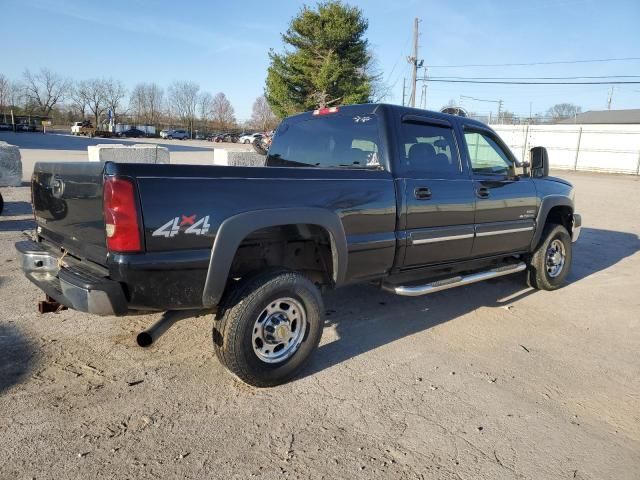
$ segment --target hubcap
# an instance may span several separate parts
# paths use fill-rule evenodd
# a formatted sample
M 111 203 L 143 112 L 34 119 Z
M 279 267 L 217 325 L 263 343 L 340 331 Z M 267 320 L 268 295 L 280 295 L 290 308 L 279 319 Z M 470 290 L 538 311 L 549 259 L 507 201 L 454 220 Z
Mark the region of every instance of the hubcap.
M 564 245 L 559 239 L 555 239 L 550 244 L 546 254 L 546 267 L 548 275 L 553 278 L 557 277 L 562 272 L 565 262 L 566 254 Z
M 254 352 L 259 359 L 267 363 L 276 363 L 284 361 L 293 355 L 303 341 L 307 326 L 306 313 L 300 302 L 290 297 L 273 300 L 262 311 L 254 323 L 252 335 L 252 344 Z

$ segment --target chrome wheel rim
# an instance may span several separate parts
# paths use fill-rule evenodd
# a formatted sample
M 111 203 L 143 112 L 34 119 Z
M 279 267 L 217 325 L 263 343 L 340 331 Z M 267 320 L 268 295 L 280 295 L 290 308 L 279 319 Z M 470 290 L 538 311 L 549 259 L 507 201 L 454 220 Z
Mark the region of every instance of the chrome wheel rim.
M 552 278 L 558 277 L 562 271 L 565 263 L 566 253 L 564 243 L 555 238 L 550 244 L 546 254 L 546 268 L 548 275 Z
M 254 323 L 252 334 L 252 344 L 254 352 L 261 361 L 268 363 L 277 363 L 282 362 L 291 357 L 301 345 L 307 328 L 306 312 L 298 300 L 288 297 L 284 297 L 272 301 L 264 308 Z

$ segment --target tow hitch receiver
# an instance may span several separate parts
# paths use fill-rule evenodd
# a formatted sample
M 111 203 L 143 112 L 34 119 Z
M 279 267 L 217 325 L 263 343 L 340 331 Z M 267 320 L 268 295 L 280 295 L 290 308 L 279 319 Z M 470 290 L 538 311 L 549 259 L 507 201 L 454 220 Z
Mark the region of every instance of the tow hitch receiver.
M 67 309 L 67 307 L 61 304 L 54 299 L 48 295 L 46 295 L 46 299 L 38 303 L 38 310 L 40 314 L 51 313 L 56 313 Z

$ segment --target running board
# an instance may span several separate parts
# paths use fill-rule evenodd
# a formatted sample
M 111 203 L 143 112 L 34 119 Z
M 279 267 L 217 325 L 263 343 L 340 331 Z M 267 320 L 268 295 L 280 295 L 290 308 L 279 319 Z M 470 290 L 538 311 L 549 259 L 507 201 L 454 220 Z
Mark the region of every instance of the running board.
M 383 289 L 402 296 L 419 296 L 474 283 L 511 274 L 524 271 L 527 267 L 524 261 L 516 264 L 504 266 L 485 271 L 462 276 L 458 276 L 422 285 L 410 286 L 403 286 L 388 284 L 383 284 Z

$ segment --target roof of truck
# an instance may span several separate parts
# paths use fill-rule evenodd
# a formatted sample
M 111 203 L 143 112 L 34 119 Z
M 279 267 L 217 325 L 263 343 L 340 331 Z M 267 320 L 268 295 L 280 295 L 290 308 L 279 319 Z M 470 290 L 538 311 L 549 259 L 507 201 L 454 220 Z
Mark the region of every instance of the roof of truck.
M 367 104 L 360 104 L 342 105 L 335 107 L 326 107 L 327 113 L 333 113 L 328 110 L 335 108 L 337 112 L 345 111 L 362 114 L 373 114 L 380 108 L 391 109 L 403 113 L 427 116 L 434 118 L 447 120 L 452 123 L 457 122 L 462 122 L 468 125 L 472 125 L 485 128 L 487 127 L 484 123 L 468 118 L 435 111 L 390 104 L 380 103 L 369 103 Z M 316 115 L 318 111 L 323 109 L 308 111 L 296 114 L 286 118 L 293 118 L 306 117 Z

